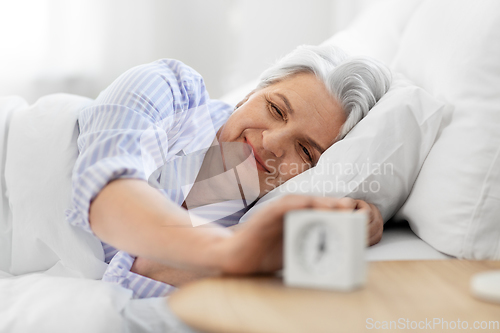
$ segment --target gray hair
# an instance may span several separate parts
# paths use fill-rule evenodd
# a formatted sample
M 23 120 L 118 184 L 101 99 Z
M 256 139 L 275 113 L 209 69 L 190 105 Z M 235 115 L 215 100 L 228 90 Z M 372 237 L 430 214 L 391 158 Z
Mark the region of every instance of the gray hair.
M 368 112 L 389 89 L 391 81 L 391 74 L 388 68 L 377 60 L 366 57 L 350 57 L 338 47 L 327 45 L 318 46 L 302 45 L 280 60 L 261 74 L 257 89 L 263 88 L 296 74 L 303 73 L 313 73 L 323 82 L 332 96 L 338 100 L 346 115 L 346 121 L 340 129 L 337 140 L 342 139 Z

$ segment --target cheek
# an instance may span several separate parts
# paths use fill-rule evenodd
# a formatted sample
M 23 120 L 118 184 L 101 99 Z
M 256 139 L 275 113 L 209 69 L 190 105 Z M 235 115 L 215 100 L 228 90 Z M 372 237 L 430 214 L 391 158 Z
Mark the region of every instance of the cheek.
M 275 188 L 281 185 L 288 180 L 309 169 L 308 165 L 302 162 L 291 162 L 289 163 L 282 163 L 273 167 L 277 173 L 277 177 L 267 174 L 263 173 L 259 173 L 259 180 L 261 192 L 261 196 Z
M 290 179 L 305 171 L 310 168 L 310 166 L 302 161 L 302 159 L 298 158 L 288 162 L 283 162 L 276 166 L 278 174 L 282 181 L 285 181 Z

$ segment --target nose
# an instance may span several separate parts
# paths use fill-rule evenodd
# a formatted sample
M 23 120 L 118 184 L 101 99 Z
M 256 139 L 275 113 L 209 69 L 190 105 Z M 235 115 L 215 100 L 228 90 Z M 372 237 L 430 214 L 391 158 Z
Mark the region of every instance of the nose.
M 263 148 L 269 151 L 277 157 L 281 157 L 284 155 L 287 144 L 289 140 L 289 136 L 287 132 L 283 129 L 273 129 L 271 130 L 264 130 L 262 134 L 263 138 L 262 139 Z

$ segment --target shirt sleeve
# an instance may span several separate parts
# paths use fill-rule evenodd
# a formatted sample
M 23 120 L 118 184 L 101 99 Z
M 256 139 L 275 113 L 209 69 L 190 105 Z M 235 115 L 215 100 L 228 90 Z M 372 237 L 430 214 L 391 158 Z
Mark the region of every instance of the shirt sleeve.
M 101 281 L 117 284 L 125 288 L 132 290 L 134 299 L 138 298 L 161 297 L 167 296 L 177 289 L 177 288 L 171 285 L 131 272 L 132 266 L 136 258 L 133 256 L 123 251 L 119 251 L 112 259 Z
M 164 160 L 172 141 L 189 113 L 187 111 L 206 104 L 209 99 L 201 76 L 193 70 L 179 61 L 165 59 L 153 63 L 136 67 L 124 73 L 105 90 L 99 96 L 91 105 L 80 111 L 78 121 L 80 133 L 78 139 L 79 154 L 72 175 L 72 208 L 66 212 L 68 222 L 92 233 L 88 220 L 90 203 L 110 181 L 122 178 L 132 178 L 146 180 L 151 171 Z M 153 140 L 155 149 L 149 149 Z

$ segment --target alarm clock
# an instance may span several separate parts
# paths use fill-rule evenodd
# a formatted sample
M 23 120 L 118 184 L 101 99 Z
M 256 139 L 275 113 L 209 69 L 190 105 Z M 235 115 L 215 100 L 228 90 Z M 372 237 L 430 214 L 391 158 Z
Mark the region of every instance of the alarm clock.
M 363 212 L 328 211 L 324 210 L 298 210 L 288 212 L 284 218 L 285 227 L 284 236 L 284 268 L 283 273 L 285 286 L 300 287 L 348 291 L 362 286 L 366 279 L 366 268 L 365 251 L 366 245 L 368 216 Z

